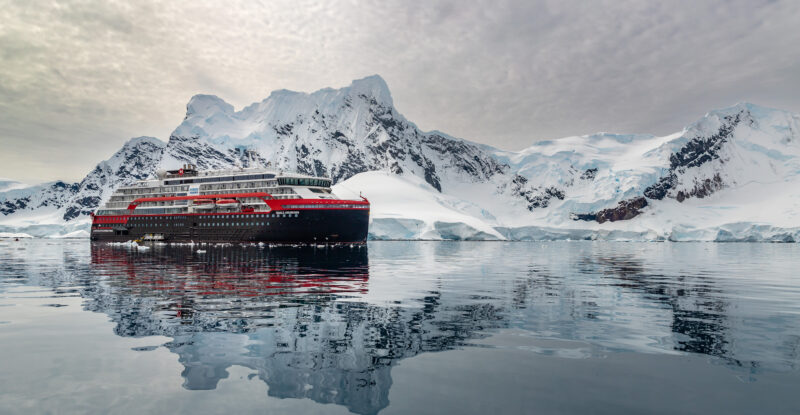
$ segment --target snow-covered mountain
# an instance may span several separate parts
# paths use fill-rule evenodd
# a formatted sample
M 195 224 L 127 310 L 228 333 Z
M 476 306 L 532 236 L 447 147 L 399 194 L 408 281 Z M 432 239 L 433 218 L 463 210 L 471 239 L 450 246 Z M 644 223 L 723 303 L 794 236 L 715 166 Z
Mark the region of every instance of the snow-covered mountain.
M 738 241 L 745 240 L 800 241 L 800 117 L 794 114 L 744 103 L 711 112 L 681 132 L 667 136 L 598 134 L 540 142 L 518 153 L 482 147 L 525 179 L 528 185 L 553 195 L 545 205 L 528 204 L 529 212 L 522 211 L 517 201 L 494 198 L 474 185 L 472 190 L 447 195 L 471 201 L 492 214 L 492 218 L 477 218 L 509 240 L 557 239 L 696 240 Z M 392 207 L 404 203 L 382 186 L 388 179 L 370 173 L 349 180 L 359 185 L 353 186 L 378 201 L 371 231 L 375 236 L 404 234 L 398 230 L 399 219 L 406 225 L 406 237 L 452 238 L 452 223 L 468 223 L 449 214 L 421 222 L 422 214 L 392 211 Z M 472 232 L 461 232 L 460 237 L 485 239 L 486 229 L 471 224 Z M 417 185 L 421 191 L 438 200 L 442 208 L 451 208 L 454 203 Z M 415 210 L 428 213 L 436 211 L 421 204 Z
M 309 94 L 283 90 L 274 92 L 266 99 L 238 111 L 216 96 L 195 95 L 188 104 L 185 119 L 171 135 L 161 163 L 162 167 L 170 167 L 188 162 L 195 163 L 202 169 L 271 164 L 278 168 L 310 174 L 330 176 L 335 183 L 361 172 L 377 170 L 421 177 L 435 189 L 440 190 L 452 181 L 485 182 L 497 175 L 513 175 L 508 167 L 497 162 L 492 156 L 473 144 L 436 132 L 423 132 L 397 112 L 386 84 L 381 77 L 371 76 L 354 82 L 348 87 L 336 90 L 325 89 Z
M 360 191 L 373 202 L 371 237 L 413 239 L 562 239 L 566 238 L 708 240 L 800 240 L 800 181 L 800 116 L 745 103 L 712 112 L 679 133 L 666 136 L 599 134 L 538 142 L 521 152 L 510 152 L 448 136 L 438 131 L 424 132 L 396 111 L 387 85 L 379 76 L 370 76 L 341 89 L 324 89 L 310 94 L 281 90 L 238 111 L 217 96 L 197 95 L 188 102 L 186 116 L 165 144 L 155 138 L 133 138 L 112 158 L 99 164 L 81 183 L 72 184 L 57 182 L 30 188 L 4 180 L 0 186 L 0 231 L 21 231 L 37 235 L 85 229 L 88 215 L 118 185 L 144 178 L 156 170 L 193 162 L 203 169 L 270 165 L 281 169 L 331 177 L 341 195 L 355 195 Z
M 0 192 L 0 232 L 21 232 L 36 236 L 50 236 L 65 235 L 88 236 L 89 216 L 101 203 L 108 199 L 115 188 L 146 178 L 154 172 L 161 158 L 165 144 L 154 137 L 139 137 L 131 139 L 109 159 L 101 162 L 79 183 L 67 183 L 60 181 L 33 186 L 16 185 L 13 189 Z

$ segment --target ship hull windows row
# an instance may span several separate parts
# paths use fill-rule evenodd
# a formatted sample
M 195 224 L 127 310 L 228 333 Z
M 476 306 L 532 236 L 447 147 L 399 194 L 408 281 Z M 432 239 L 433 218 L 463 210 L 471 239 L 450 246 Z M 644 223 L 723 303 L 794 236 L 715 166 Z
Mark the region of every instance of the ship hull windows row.
M 224 182 L 233 181 L 245 181 L 269 179 L 273 179 L 276 175 L 272 174 L 255 174 L 253 175 L 227 176 L 219 177 L 190 178 L 174 180 L 166 180 L 164 184 L 167 185 L 191 184 L 206 183 Z

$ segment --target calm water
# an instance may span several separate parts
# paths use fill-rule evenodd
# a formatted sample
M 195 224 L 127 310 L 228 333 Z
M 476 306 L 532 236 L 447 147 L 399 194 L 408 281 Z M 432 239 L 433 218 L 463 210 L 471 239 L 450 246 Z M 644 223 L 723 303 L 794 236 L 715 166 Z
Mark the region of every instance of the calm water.
M 245 247 L 155 247 L 145 250 L 90 244 L 86 241 L 0 241 L 0 413 L 382 413 L 611 413 L 800 413 L 800 244 L 706 244 L 571 242 L 549 243 L 499 243 L 375 242 L 366 248 L 300 249 Z

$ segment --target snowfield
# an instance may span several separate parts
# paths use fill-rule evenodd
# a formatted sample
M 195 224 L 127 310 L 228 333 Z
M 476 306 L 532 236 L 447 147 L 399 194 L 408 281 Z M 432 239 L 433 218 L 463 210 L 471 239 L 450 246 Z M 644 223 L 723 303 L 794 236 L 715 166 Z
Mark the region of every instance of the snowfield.
M 520 152 L 507 151 L 453 137 L 437 131 L 423 132 L 396 110 L 386 83 L 378 76 L 370 76 L 339 89 L 328 88 L 310 94 L 283 90 L 238 111 L 219 97 L 199 94 L 188 102 L 186 116 L 166 142 L 150 137 L 133 138 L 109 159 L 101 162 L 79 183 L 52 182 L 30 187 L 10 179 L 0 179 L 0 232 L 21 232 L 38 237 L 87 237 L 90 213 L 108 198 L 115 187 L 151 176 L 157 168 L 174 168 L 188 162 L 205 169 L 264 166 L 333 178 L 335 193 L 344 198 L 367 197 L 371 203 L 370 239 L 527 240 L 726 241 L 800 242 L 800 115 L 746 103 L 710 112 L 680 132 L 664 136 L 602 133 L 537 142 Z
M 362 193 L 371 202 L 371 219 L 369 235 L 371 239 L 417 239 L 496 240 L 505 239 L 497 230 L 480 218 L 471 216 L 458 208 L 463 201 L 438 192 L 422 179 L 414 176 L 402 177 L 386 172 L 364 172 L 333 186 L 334 192 L 341 197 L 356 198 Z

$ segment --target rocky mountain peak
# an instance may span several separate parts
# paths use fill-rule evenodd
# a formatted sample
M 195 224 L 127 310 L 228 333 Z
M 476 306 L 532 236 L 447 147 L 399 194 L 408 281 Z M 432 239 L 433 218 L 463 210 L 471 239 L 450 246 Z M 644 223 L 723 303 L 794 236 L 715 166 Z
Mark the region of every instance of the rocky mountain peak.
M 137 147 L 141 145 L 152 145 L 160 147 L 165 147 L 166 143 L 159 139 L 151 136 L 138 136 L 140 137 L 135 137 L 128 140 L 123 146 L 127 148 Z
M 349 87 L 349 91 L 351 95 L 373 98 L 377 103 L 387 106 L 393 106 L 393 100 L 387 84 L 383 78 L 376 74 L 360 79 L 352 81 L 351 85 Z
M 217 113 L 230 114 L 234 114 L 234 107 L 222 99 L 214 95 L 199 94 L 194 96 L 188 101 L 185 119 L 192 117 L 210 117 Z

